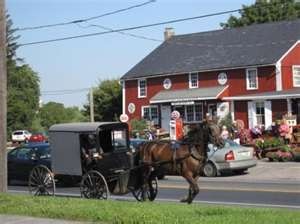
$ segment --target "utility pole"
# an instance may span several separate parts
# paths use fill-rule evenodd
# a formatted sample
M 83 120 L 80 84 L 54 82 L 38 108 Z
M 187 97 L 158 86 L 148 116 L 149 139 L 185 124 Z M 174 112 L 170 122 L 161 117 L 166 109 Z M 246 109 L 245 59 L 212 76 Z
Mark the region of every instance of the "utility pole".
M 0 192 L 7 192 L 7 153 L 6 149 L 7 131 L 7 83 L 6 60 L 6 27 L 5 4 L 5 0 L 0 0 Z
M 89 95 L 90 100 L 89 98 L 90 110 L 90 121 L 93 122 L 94 122 L 94 107 L 93 92 L 93 88 L 90 88 L 90 95 L 89 93 L 90 97 Z

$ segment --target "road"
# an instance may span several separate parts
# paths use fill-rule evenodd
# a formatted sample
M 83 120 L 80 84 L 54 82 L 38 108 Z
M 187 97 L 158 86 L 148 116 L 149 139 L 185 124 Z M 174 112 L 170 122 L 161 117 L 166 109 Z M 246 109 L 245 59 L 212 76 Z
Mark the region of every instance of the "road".
M 215 204 L 232 205 L 247 206 L 270 207 L 288 208 L 295 209 L 300 209 L 300 186 L 297 182 L 293 183 L 256 182 L 236 181 L 234 182 L 209 178 L 202 178 L 202 181 L 199 181 L 200 189 L 200 194 L 196 197 L 195 202 L 202 203 Z M 179 201 L 187 192 L 187 184 L 181 177 L 168 177 L 164 180 L 159 181 L 159 192 L 157 197 L 157 201 Z M 79 188 L 73 187 L 75 188 L 57 188 L 57 194 L 59 195 L 79 197 L 80 193 Z M 9 192 L 14 193 L 28 193 L 28 190 L 26 186 L 9 186 Z M 123 196 L 112 196 L 112 198 L 120 200 L 134 200 L 132 196 L 130 194 Z

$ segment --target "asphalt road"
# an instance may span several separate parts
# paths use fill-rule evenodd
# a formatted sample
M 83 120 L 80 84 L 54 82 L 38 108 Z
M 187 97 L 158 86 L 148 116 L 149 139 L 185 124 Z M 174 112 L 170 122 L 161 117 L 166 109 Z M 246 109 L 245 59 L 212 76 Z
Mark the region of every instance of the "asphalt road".
M 203 178 L 203 180 L 199 182 L 200 188 L 200 194 L 196 197 L 194 202 L 199 203 L 231 205 L 246 206 L 271 207 L 287 208 L 296 209 L 300 209 L 300 188 L 298 183 L 290 183 L 246 182 L 232 182 L 212 179 L 210 178 Z M 168 179 L 159 181 L 159 189 L 156 201 L 178 201 L 187 194 L 187 184 L 181 177 L 167 177 Z M 75 187 L 73 188 L 57 188 L 57 195 L 80 197 L 80 193 L 79 188 Z M 26 186 L 9 186 L 9 192 L 14 193 L 28 193 L 28 190 Z M 112 196 L 113 199 L 122 200 L 135 200 L 130 194 L 122 196 Z
M 274 207 L 300 209 L 300 163 L 293 162 L 283 163 L 272 163 L 264 161 L 258 161 L 257 167 L 251 168 L 245 175 L 231 175 L 213 178 L 200 177 L 199 181 L 200 191 L 194 202 L 214 204 L 269 207 Z M 187 194 L 187 190 L 188 186 L 186 181 L 181 177 L 168 177 L 164 180 L 159 180 L 159 189 L 156 201 L 178 201 Z M 57 195 L 70 196 L 80 196 L 79 188 L 57 188 Z M 28 193 L 28 188 L 25 186 L 9 186 L 9 192 L 14 193 Z M 130 194 L 123 196 L 112 196 L 112 198 L 119 200 L 135 200 Z

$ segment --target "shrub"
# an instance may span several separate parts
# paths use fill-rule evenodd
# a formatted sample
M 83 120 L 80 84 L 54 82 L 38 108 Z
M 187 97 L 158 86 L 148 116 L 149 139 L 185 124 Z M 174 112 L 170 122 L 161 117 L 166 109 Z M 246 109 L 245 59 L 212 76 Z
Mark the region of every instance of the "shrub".
M 147 121 L 144 119 L 132 119 L 130 123 L 131 128 L 131 132 L 132 136 L 136 136 L 137 134 L 137 132 L 140 137 L 146 128 L 147 130 Z

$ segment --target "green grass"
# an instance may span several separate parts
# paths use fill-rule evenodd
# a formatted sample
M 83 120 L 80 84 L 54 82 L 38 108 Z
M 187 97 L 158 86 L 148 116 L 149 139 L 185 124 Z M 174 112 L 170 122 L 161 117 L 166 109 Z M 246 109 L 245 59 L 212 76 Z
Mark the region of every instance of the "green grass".
M 235 207 L 214 206 L 195 204 L 189 205 L 185 204 L 173 203 L 144 202 L 146 203 L 115 201 L 103 201 L 72 198 L 50 197 L 34 197 L 22 195 L 0 194 L 0 214 L 9 214 L 60 219 L 83 221 L 89 221 L 105 223 L 129 223 L 133 224 L 146 223 L 151 223 L 155 224 L 162 223 L 168 223 L 172 224 L 179 223 L 192 223 L 215 224 L 219 223 L 226 224 L 243 224 L 270 223 L 275 224 L 300 223 L 300 211 L 281 209 L 244 208 Z

